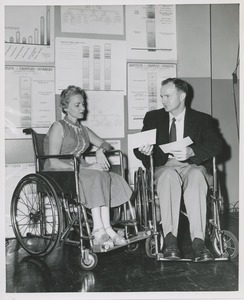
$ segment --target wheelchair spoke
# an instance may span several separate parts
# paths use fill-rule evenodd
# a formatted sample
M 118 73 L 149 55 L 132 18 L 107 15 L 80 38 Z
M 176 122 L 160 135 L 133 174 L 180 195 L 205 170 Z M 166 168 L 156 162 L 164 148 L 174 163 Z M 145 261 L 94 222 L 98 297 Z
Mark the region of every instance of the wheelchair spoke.
M 60 214 L 61 216 L 61 209 L 55 191 L 46 179 L 40 175 L 35 175 L 31 174 L 23 178 L 19 183 L 14 193 L 11 204 L 11 218 L 14 231 L 19 242 L 26 251 L 33 255 L 45 255 L 51 251 L 59 239 L 61 234 L 61 229 L 59 219 Z

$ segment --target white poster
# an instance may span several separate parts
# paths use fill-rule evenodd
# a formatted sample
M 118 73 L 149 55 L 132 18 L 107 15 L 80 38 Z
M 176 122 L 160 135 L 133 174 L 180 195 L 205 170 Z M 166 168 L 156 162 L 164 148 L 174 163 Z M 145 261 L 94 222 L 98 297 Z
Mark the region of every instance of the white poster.
M 82 124 L 88 127 L 92 130 L 99 136 L 106 139 L 115 138 L 124 138 L 124 97 L 121 93 L 103 92 L 87 92 L 88 100 L 87 99 L 88 106 L 88 110 L 87 121 L 82 121 Z
M 78 86 L 86 90 L 107 91 L 119 91 L 125 93 L 126 89 L 126 49 L 124 41 L 119 41 L 91 39 L 59 38 L 56 38 L 56 93 L 58 94 L 70 84 Z
M 5 131 L 7 139 L 12 138 L 20 138 L 24 137 L 22 132 L 23 128 L 31 127 L 39 129 L 39 132 L 47 131 L 48 127 L 55 121 L 55 103 L 54 80 L 54 67 L 42 67 L 20 66 L 5 66 Z
M 8 62 L 26 62 L 47 63 L 54 62 L 54 8 L 50 6 L 25 6 L 5 6 L 5 60 Z
M 78 33 L 93 34 L 107 34 L 124 35 L 124 16 L 123 5 L 81 5 L 77 6 L 61 6 L 61 31 L 64 32 Z
M 176 32 L 176 12 L 175 5 L 126 5 L 126 28 L 127 50 L 127 59 L 146 59 L 169 60 L 177 61 Z
M 160 108 L 162 107 L 161 102 L 160 95 L 160 91 L 161 81 L 169 77 L 176 77 L 176 64 L 163 64 L 155 63 L 157 64 L 133 63 L 128 63 L 128 113 L 129 129 L 141 129 L 143 124 L 143 119 L 147 111 Z

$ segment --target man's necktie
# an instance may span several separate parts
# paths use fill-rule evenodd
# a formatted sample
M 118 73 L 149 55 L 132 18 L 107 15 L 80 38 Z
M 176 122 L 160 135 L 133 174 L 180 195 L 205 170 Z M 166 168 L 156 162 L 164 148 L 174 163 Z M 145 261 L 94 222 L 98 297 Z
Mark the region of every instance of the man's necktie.
M 173 142 L 176 141 L 176 127 L 175 123 L 176 119 L 174 117 L 172 120 L 169 136 L 169 142 Z

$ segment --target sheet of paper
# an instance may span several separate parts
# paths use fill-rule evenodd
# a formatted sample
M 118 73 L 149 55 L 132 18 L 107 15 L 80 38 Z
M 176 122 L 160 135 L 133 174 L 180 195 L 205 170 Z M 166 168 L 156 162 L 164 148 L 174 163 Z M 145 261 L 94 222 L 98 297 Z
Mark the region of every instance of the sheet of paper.
M 152 129 L 152 130 L 145 131 L 133 134 L 128 135 L 128 138 L 130 135 L 130 149 L 132 149 L 140 147 L 141 145 L 145 145 L 148 144 L 152 145 L 156 143 L 156 129 Z
M 69 85 L 72 83 L 86 90 L 105 91 L 118 91 L 125 94 L 126 92 L 126 46 L 125 41 L 108 40 L 88 39 L 57 37 L 56 40 L 55 64 L 56 76 L 56 93 L 58 94 Z
M 126 5 L 126 22 L 131 25 L 126 27 L 127 53 L 127 59 L 139 59 L 144 60 L 148 59 L 161 60 L 177 60 L 176 33 L 176 9 L 175 5 Z
M 189 136 L 188 136 L 184 138 L 175 142 L 165 144 L 161 145 L 160 144 L 160 148 L 165 152 L 163 153 L 169 153 L 174 150 L 191 145 L 193 142 Z
M 22 133 L 23 128 L 31 127 L 34 128 L 47 130 L 51 124 L 55 121 L 55 91 L 54 76 L 55 74 L 54 67 L 42 66 L 37 67 L 31 66 L 9 66 L 5 66 L 5 76 L 6 80 L 5 91 L 5 127 L 6 139 L 13 139 L 26 138 L 26 135 Z

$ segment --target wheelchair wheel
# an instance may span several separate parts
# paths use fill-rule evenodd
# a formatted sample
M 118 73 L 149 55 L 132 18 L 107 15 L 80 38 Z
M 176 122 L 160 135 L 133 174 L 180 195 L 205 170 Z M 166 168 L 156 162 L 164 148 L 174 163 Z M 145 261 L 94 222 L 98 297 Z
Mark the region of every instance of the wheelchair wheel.
M 54 189 L 47 179 L 39 174 L 29 174 L 20 180 L 13 194 L 11 204 L 11 221 L 14 232 L 19 243 L 29 254 L 37 256 L 44 256 L 51 252 L 59 240 L 60 240 L 62 219 L 61 209 L 57 195 Z
M 145 245 L 145 251 L 148 257 L 153 258 L 157 257 L 156 256 L 156 247 L 155 238 L 157 238 L 158 246 L 158 251 L 161 251 L 163 248 L 164 239 L 162 234 L 160 231 L 158 235 L 151 235 L 147 240 L 146 238 Z
M 137 194 L 135 206 L 137 220 L 138 220 L 140 229 L 143 230 L 148 227 L 148 205 L 147 196 L 146 182 L 143 169 L 139 168 L 135 175 L 136 194 Z
M 128 254 L 132 254 L 132 255 L 136 253 L 137 253 L 137 252 L 139 248 L 139 243 L 132 243 L 130 244 L 125 248 L 124 252 Z
M 85 250 L 84 256 L 83 258 L 81 253 L 78 257 L 78 263 L 81 269 L 84 270 L 92 270 L 97 266 L 98 260 L 98 256 L 94 253 L 89 250 Z
M 223 245 L 223 249 L 224 253 L 228 254 L 230 259 L 232 259 L 236 258 L 238 254 L 239 244 L 239 243 L 236 237 L 232 232 L 225 230 L 223 230 L 222 239 Z M 215 252 L 218 256 L 221 256 L 220 241 L 218 240 L 220 239 L 215 236 L 213 239 L 212 244 L 213 244 L 213 248 Z

